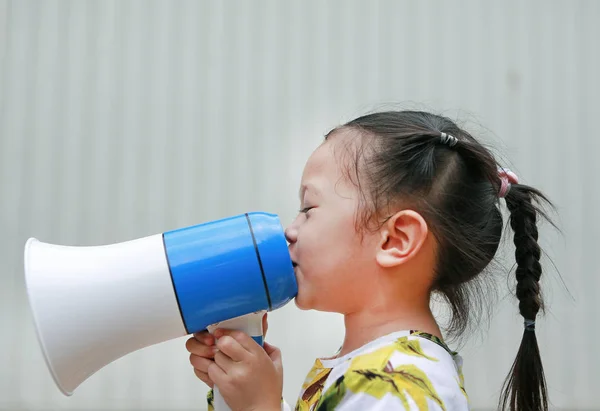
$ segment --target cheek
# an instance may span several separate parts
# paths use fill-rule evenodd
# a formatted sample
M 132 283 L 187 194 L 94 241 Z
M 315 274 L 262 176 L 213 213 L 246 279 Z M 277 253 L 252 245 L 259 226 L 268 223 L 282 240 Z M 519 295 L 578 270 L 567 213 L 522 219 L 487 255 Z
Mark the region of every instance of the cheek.
M 351 269 L 355 257 L 359 255 L 361 251 L 354 230 L 349 230 L 347 225 L 337 226 L 333 225 L 328 227 L 324 225 L 317 230 L 312 231 L 302 238 L 301 256 L 303 266 L 306 271 L 306 275 L 312 277 L 316 277 L 325 282 L 330 279 L 335 281 L 339 277 Z

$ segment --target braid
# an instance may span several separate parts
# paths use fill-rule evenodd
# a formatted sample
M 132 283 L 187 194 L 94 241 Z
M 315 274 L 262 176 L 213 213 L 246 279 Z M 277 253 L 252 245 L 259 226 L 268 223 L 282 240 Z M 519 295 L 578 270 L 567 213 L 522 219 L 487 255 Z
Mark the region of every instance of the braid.
M 527 320 L 535 320 L 536 315 L 543 305 L 540 295 L 539 282 L 542 270 L 540 262 L 541 251 L 538 241 L 538 230 L 536 224 L 536 211 L 532 203 L 529 191 L 517 196 L 507 196 L 507 206 L 510 212 L 510 223 L 514 233 L 515 256 L 517 264 L 516 275 L 517 283 L 516 294 L 519 301 L 520 314 Z
M 541 212 L 533 205 L 534 196 L 546 199 L 540 192 L 530 187 L 522 185 L 513 185 L 506 197 L 507 206 L 510 212 L 510 224 L 514 232 L 515 255 L 517 264 L 516 273 L 517 284 L 516 289 L 516 295 L 519 301 L 519 310 L 525 321 L 525 328 L 521 344 L 509 375 L 505 381 L 501 398 L 501 409 L 505 410 L 509 406 L 510 411 L 544 411 L 548 410 L 546 383 L 534 326 L 534 322 L 538 313 L 543 306 L 539 283 L 542 271 L 540 263 L 541 250 L 538 243 L 537 214 Z

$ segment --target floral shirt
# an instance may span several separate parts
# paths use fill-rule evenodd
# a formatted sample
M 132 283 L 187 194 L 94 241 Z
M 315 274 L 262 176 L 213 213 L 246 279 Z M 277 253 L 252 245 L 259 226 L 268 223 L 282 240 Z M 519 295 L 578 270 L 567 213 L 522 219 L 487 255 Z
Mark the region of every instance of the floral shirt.
M 457 353 L 453 352 L 437 337 L 419 331 L 399 331 L 379 338 L 352 352 L 338 358 L 326 359 L 317 359 L 305 380 L 295 407 L 295 411 L 414 411 L 419 410 L 442 411 L 463 411 L 469 409 L 462 371 L 462 359 Z M 289 405 L 282 401 L 282 411 L 291 411 Z M 213 410 L 211 402 L 212 390 L 209 394 L 209 411 Z

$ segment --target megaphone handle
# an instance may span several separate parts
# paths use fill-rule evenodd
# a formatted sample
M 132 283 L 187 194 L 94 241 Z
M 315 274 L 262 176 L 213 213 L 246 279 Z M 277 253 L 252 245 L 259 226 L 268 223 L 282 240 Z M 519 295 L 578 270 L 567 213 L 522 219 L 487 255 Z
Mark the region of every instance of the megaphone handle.
M 259 345 L 263 346 L 263 337 L 262 320 L 266 311 L 259 311 L 215 324 L 208 327 L 208 331 L 212 334 L 218 328 L 233 330 L 239 330 L 244 332 L 251 336 Z M 217 386 L 215 384 L 213 391 L 213 401 L 214 411 L 231 411 L 230 407 L 227 405 L 219 391 Z

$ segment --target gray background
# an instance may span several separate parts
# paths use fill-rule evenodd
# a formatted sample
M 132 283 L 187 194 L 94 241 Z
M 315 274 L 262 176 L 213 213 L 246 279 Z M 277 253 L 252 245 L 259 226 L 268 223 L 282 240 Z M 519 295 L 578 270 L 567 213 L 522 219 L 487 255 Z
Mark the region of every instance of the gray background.
M 4 1 L 0 1 L 0 352 L 0 408 L 41 410 L 204 409 L 206 388 L 193 375 L 182 338 L 133 353 L 100 370 L 67 399 L 58 392 L 47 370 L 35 336 L 24 287 L 21 250 L 30 235 L 54 244 L 95 245 L 123 241 L 249 211 L 264 210 L 278 213 L 287 225 L 296 214 L 298 185 L 304 161 L 331 127 L 368 111 L 391 107 L 428 108 L 468 122 L 466 127 L 497 148 L 523 181 L 544 190 L 558 206 L 557 221 L 564 235 L 543 227 L 541 243 L 558 269 L 545 259 L 544 291 L 550 307 L 538 330 L 553 409 L 598 409 L 598 307 L 593 301 L 599 285 L 595 238 L 600 229 L 599 136 L 600 1 L 259 1 Z M 474 409 L 492 409 L 521 339 L 521 320 L 509 291 L 513 278 L 499 282 L 500 298 L 489 326 L 469 336 L 462 350 L 467 387 Z M 292 404 L 314 357 L 335 351 L 344 335 L 340 316 L 298 310 L 293 303 L 271 314 L 269 340 L 283 350 L 285 369 L 285 398 Z

